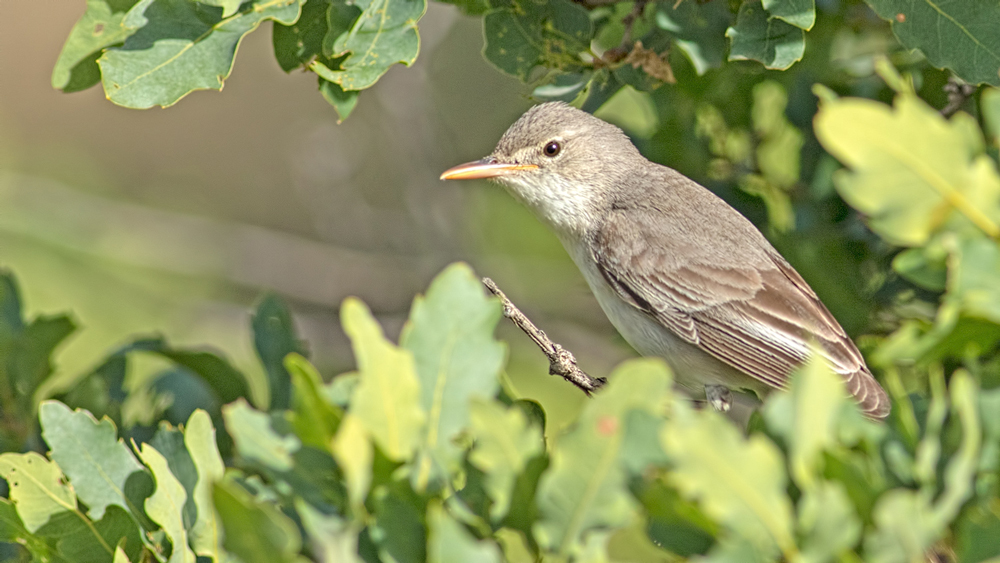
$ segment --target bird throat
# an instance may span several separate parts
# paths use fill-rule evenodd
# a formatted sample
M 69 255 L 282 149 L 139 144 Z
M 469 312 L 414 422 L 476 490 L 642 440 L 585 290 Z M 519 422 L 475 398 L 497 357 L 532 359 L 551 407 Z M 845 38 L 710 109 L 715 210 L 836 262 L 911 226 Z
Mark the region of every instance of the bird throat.
M 534 173 L 513 175 L 497 178 L 516 199 L 534 211 L 540 219 L 554 229 L 561 240 L 567 237 L 581 241 L 586 235 L 587 229 L 597 223 L 594 214 L 600 207 L 594 199 L 595 190 L 589 186 L 572 181 L 559 174 L 538 172 Z

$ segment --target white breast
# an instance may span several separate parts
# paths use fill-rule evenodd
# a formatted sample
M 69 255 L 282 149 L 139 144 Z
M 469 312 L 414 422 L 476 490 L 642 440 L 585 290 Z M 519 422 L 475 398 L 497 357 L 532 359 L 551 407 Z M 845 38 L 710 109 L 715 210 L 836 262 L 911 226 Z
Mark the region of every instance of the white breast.
M 611 322 L 628 343 L 642 355 L 662 357 L 674 371 L 675 382 L 694 398 L 703 398 L 705 384 L 723 385 L 735 391 L 743 389 L 752 390 L 759 395 L 767 391 L 767 386 L 715 358 L 695 345 L 683 340 L 647 314 L 622 300 L 604 279 L 585 244 L 565 237 L 560 237 L 567 250 L 583 274 L 602 309 Z

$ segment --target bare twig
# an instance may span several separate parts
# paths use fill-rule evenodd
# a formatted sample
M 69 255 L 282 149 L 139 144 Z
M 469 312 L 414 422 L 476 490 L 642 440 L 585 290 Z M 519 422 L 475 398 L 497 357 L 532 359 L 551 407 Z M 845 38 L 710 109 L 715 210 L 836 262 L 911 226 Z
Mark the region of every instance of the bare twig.
M 610 49 L 605 52 L 603 58 L 610 63 L 615 63 L 620 61 L 628 55 L 632 47 L 632 31 L 636 20 L 640 18 L 649 0 L 636 0 L 630 13 L 623 18 L 622 22 L 624 29 L 621 43 L 616 47 Z
M 582 390 L 588 395 L 602 387 L 606 382 L 606 378 L 593 378 L 580 369 L 573 354 L 548 338 L 546 334 L 535 326 L 506 296 L 490 278 L 483 278 L 482 282 L 490 292 L 500 299 L 503 306 L 503 315 L 513 321 L 542 351 L 550 361 L 549 373 L 553 375 L 559 375 Z
M 945 117 L 949 117 L 959 110 L 964 104 L 976 91 L 976 86 L 959 81 L 953 74 L 943 88 L 948 97 L 948 103 L 944 108 L 940 110 L 940 114 Z

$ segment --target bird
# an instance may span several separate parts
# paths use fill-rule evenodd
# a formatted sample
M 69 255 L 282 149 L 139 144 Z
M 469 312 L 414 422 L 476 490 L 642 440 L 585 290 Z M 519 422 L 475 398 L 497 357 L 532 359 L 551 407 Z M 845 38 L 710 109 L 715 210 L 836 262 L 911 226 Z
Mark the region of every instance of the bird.
M 486 158 L 452 167 L 441 175 L 443 180 L 490 179 L 499 183 L 554 231 L 582 274 L 604 313 L 622 336 L 641 355 L 662 357 L 673 371 L 675 384 L 696 400 L 706 400 L 720 411 L 728 410 L 734 393 L 757 402 L 776 389 L 788 389 L 793 371 L 808 360 L 814 347 L 840 378 L 864 415 L 883 420 L 890 412 L 890 399 L 871 373 L 857 347 L 810 286 L 749 220 L 705 187 L 670 168 L 647 160 L 620 128 L 562 102 L 549 102 L 531 107 L 502 136 L 493 152 Z

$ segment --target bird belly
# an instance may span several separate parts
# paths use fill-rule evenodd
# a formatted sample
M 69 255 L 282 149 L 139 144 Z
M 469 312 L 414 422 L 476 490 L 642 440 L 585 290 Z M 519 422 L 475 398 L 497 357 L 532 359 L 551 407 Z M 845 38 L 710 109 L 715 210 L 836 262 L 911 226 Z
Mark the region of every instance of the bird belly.
M 578 251 L 566 245 L 605 314 L 624 339 L 637 351 L 644 356 L 654 356 L 663 358 L 673 371 L 675 383 L 693 398 L 700 399 L 705 397 L 705 384 L 722 385 L 736 392 L 751 392 L 761 398 L 769 389 L 767 386 L 707 353 L 696 345 L 682 339 L 651 316 L 621 299 L 615 291 L 605 280 L 585 248 Z

